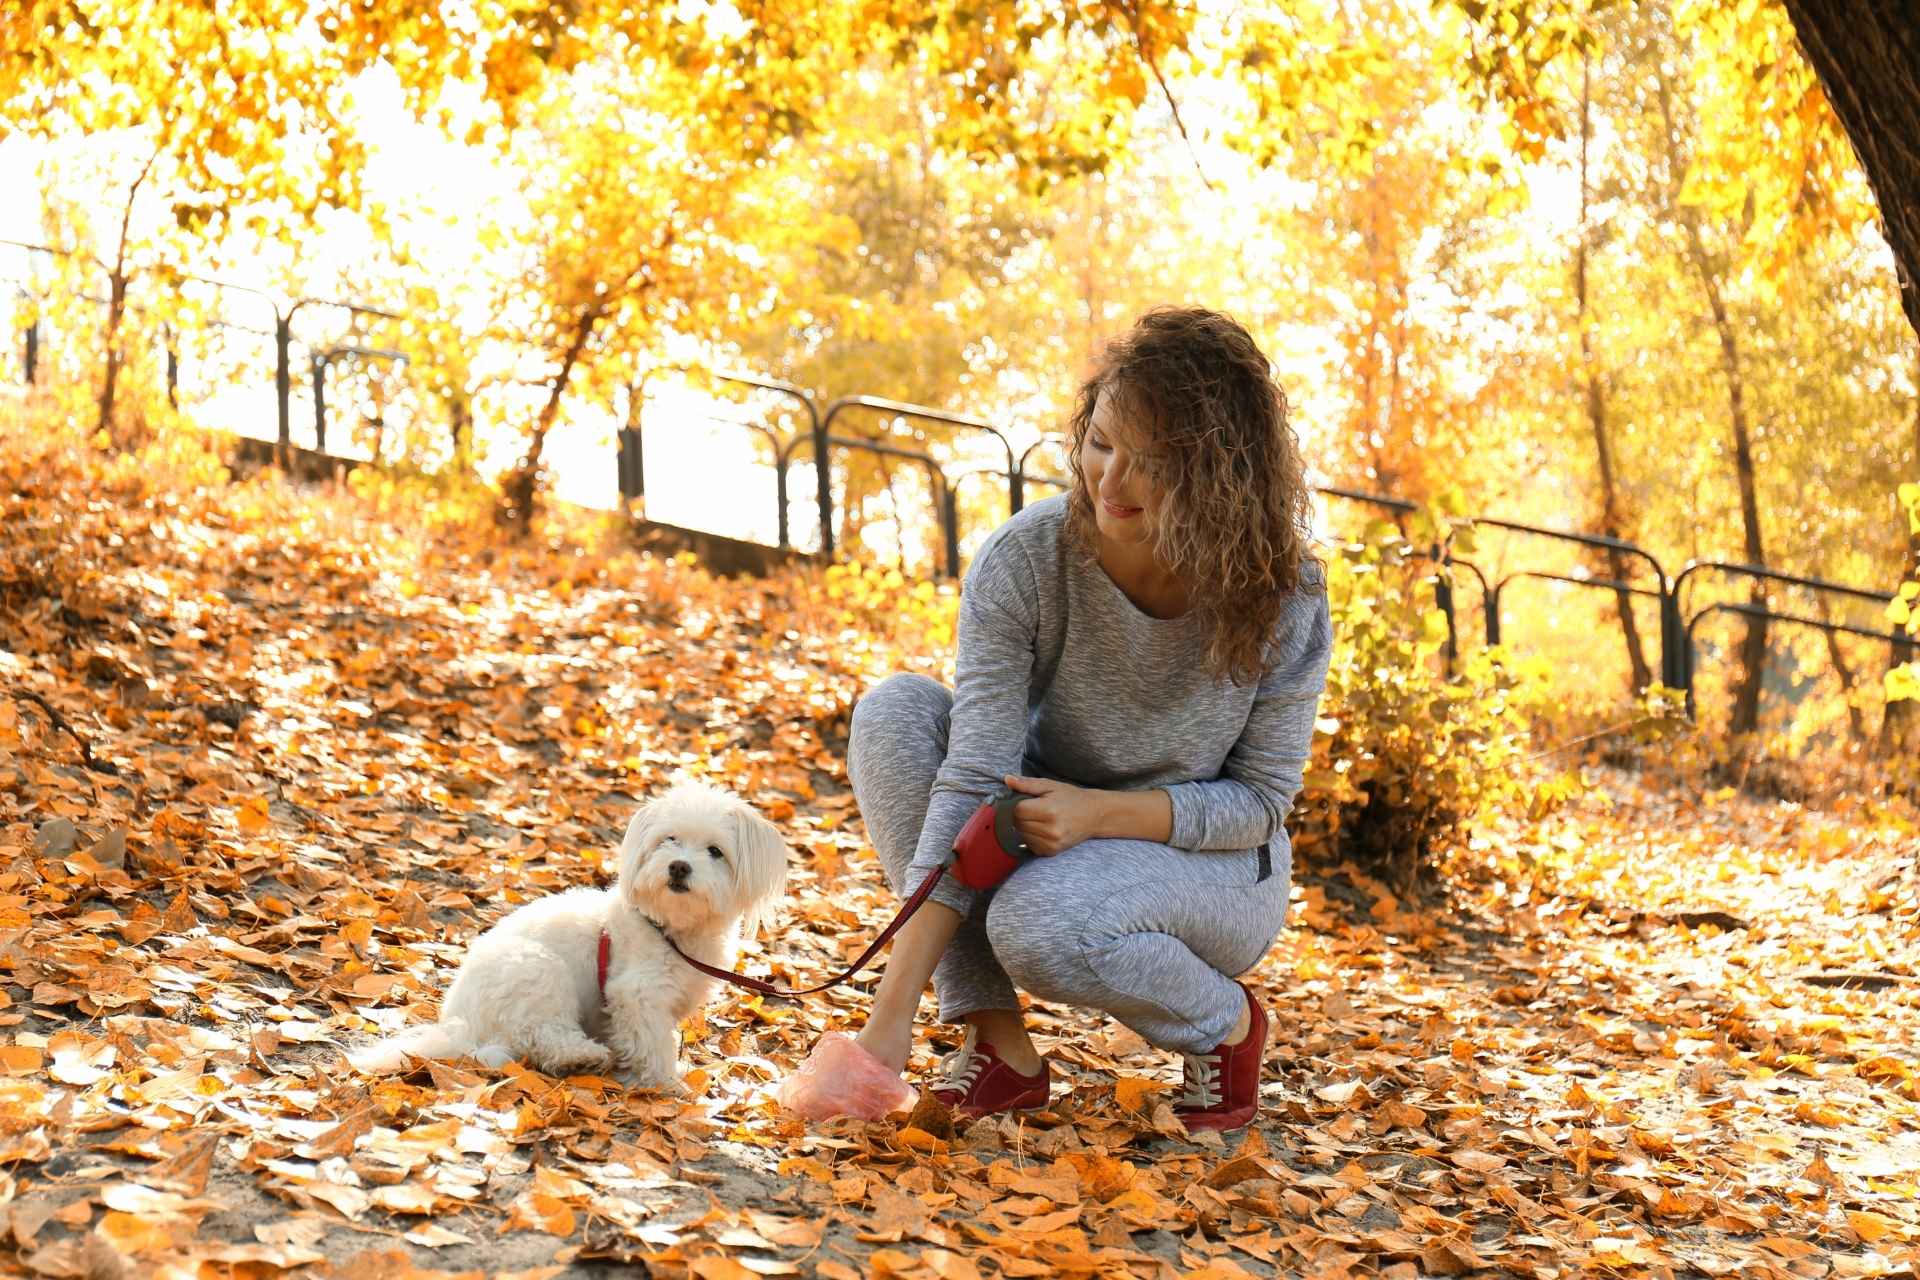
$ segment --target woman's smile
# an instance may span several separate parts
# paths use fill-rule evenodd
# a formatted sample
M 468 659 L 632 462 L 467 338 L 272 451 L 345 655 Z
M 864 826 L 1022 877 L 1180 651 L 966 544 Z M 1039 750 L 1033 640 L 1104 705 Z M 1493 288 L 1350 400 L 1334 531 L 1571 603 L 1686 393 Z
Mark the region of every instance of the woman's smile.
M 1118 504 L 1110 500 L 1103 500 L 1103 505 L 1107 514 L 1116 519 L 1129 519 L 1141 514 L 1144 508 L 1139 506 L 1130 506 Z

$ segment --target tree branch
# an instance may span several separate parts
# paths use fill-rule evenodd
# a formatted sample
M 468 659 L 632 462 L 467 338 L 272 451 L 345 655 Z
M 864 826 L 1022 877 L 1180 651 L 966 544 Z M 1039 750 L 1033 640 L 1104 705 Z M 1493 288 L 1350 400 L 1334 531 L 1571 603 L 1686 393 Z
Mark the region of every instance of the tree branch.
M 55 731 L 67 733 L 79 745 L 83 763 L 89 770 L 117 775 L 120 769 L 110 761 L 97 761 L 92 754 L 89 743 L 59 712 L 45 697 L 35 691 L 15 690 L 10 692 L 13 698 L 33 703 L 46 715 Z

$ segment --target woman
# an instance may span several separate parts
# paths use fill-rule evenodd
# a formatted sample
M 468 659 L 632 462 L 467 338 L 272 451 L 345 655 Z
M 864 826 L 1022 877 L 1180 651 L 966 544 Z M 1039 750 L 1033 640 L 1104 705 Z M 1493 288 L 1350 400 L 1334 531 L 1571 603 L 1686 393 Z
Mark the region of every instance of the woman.
M 1016 829 L 1035 854 L 990 893 L 975 893 L 948 876 L 896 939 L 859 1044 L 896 1071 L 906 1065 L 918 998 L 932 975 L 943 1021 L 966 1023 L 968 1035 L 930 1092 L 967 1117 L 1047 1105 L 1052 1074 L 1025 1032 L 1017 994 L 1107 1011 L 1155 1045 L 1183 1054 L 1186 1089 L 1174 1108 L 1190 1130 L 1242 1128 L 1255 1116 L 1268 1015 L 1235 977 L 1262 958 L 1285 919 L 1292 859 L 1283 823 L 1300 787 L 1332 639 L 1323 573 L 1309 555 L 1310 502 L 1284 396 L 1250 334 L 1226 316 L 1203 309 L 1153 309 L 1106 349 L 1079 393 L 1071 425 L 1072 490 L 1031 505 L 990 535 L 973 561 L 961 593 L 955 690 L 921 676 L 894 675 L 860 699 L 853 716 L 848 765 L 857 801 L 896 891 L 905 895 L 945 859 L 968 816 L 1003 783 L 1028 797 L 1015 808 Z

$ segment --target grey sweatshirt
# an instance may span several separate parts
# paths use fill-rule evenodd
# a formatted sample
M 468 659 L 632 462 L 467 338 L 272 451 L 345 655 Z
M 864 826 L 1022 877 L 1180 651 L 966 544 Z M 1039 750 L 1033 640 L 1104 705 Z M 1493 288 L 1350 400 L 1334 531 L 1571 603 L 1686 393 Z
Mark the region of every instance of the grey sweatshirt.
M 1012 773 L 1110 790 L 1166 789 L 1172 801 L 1172 846 L 1190 850 L 1244 850 L 1287 841 L 1283 823 L 1301 786 L 1331 648 L 1331 625 L 1322 569 L 1303 565 L 1303 584 L 1284 604 L 1270 642 L 1266 675 L 1255 685 L 1239 685 L 1210 676 L 1202 666 L 1207 634 L 1193 614 L 1158 620 L 1140 611 L 1097 563 L 1076 549 L 1065 536 L 1066 497 L 1058 494 L 1031 505 L 994 531 L 978 551 L 964 581 L 959 613 L 955 688 L 947 756 L 938 772 L 910 874 L 910 884 L 944 861 L 967 818 Z

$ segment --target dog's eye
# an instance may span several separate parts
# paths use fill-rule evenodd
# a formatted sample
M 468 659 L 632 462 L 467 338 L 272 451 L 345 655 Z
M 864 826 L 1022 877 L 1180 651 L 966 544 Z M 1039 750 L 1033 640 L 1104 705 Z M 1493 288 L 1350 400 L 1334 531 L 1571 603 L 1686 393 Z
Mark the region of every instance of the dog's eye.
M 724 858 L 724 851 L 717 845 L 709 845 L 707 850 L 713 858 Z

